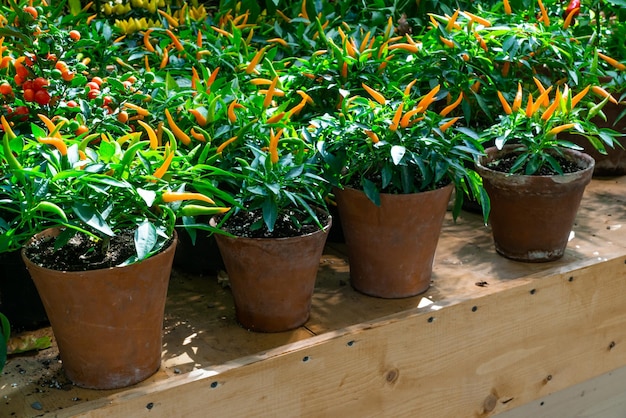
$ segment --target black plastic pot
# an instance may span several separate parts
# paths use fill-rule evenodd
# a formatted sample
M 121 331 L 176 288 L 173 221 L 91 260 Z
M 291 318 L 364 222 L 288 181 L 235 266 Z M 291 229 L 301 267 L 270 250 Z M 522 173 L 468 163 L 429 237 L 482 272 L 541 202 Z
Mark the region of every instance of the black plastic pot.
M 38 292 L 22 259 L 19 250 L 0 254 L 0 311 L 8 318 L 11 325 L 12 332 L 17 332 L 25 330 L 32 330 L 50 325 L 47 316 Z

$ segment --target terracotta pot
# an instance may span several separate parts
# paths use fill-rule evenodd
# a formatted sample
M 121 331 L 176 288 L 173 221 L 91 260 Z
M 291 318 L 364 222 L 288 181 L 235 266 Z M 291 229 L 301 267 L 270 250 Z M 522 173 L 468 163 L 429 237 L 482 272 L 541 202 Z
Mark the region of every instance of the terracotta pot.
M 570 174 L 547 176 L 512 175 L 487 168 L 488 163 L 509 154 L 516 145 L 507 145 L 501 151 L 494 147 L 486 149 L 486 155 L 479 160 L 476 167 L 478 173 L 482 176 L 484 186 L 491 200 L 490 224 L 497 252 L 510 259 L 529 262 L 543 262 L 555 260 L 563 256 L 585 188 L 592 178 L 594 160 L 586 154 L 571 150 L 563 150 L 582 170 Z
M 559 134 L 560 138 L 569 140 L 584 148 L 583 152 L 590 155 L 595 161 L 594 176 L 620 176 L 626 174 L 626 115 L 617 121 L 618 115 L 626 110 L 626 105 L 609 102 L 604 106 L 603 111 L 607 117 L 606 121 L 597 116 L 592 121 L 599 127 L 612 129 L 624 135 L 617 140 L 623 147 L 607 148 L 607 154 L 602 154 L 593 147 L 586 138 L 579 135 L 571 134 L 566 135 Z
M 12 334 L 25 330 L 32 330 L 49 325 L 43 304 L 35 286 L 20 255 L 20 250 L 16 250 L 10 252 L 0 253 L 0 270 L 1 274 L 0 281 L 0 312 L 4 314 L 10 322 Z
M 376 206 L 362 191 L 349 188 L 335 191 L 348 251 L 351 284 L 357 290 L 368 295 L 384 298 L 400 298 L 418 295 L 429 288 L 434 257 L 448 203 L 453 189 L 452 184 L 437 190 L 412 194 L 381 194 L 381 206 Z
M 297 237 L 283 238 L 258 238 L 230 237 L 223 235 L 216 235 L 217 242 L 226 267 L 235 304 L 237 320 L 243 327 L 252 331 L 269 332 L 279 332 L 297 328 L 306 322 L 309 318 L 313 293 L 320 260 L 332 221 L 329 215 L 328 222 L 325 228 L 314 233 Z
M 163 316 L 168 285 L 177 237 L 167 249 L 141 262 L 126 266 L 87 271 L 57 271 L 41 267 L 28 259 L 23 251 L 22 256 L 40 294 L 51 324 L 67 377 L 78 386 L 95 389 L 111 389 L 125 387 L 146 379 L 159 369 L 161 360 Z M 35 237 L 58 235 L 59 230 L 47 230 Z

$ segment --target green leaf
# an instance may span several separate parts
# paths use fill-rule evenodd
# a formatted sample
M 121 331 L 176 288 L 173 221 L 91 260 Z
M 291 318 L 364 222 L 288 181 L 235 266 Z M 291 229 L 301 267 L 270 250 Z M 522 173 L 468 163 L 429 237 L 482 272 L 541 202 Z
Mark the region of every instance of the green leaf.
M 92 207 L 88 205 L 84 204 L 78 204 L 73 206 L 73 210 L 76 215 L 84 222 L 88 225 L 96 230 L 101 232 L 106 235 L 111 237 L 115 235 L 115 234 L 110 227 L 106 222 L 102 216 Z
M 404 146 L 394 145 L 391 149 L 391 156 L 393 161 L 396 166 L 400 163 L 406 152 L 406 148 Z
M 155 226 L 150 222 L 146 220 L 138 226 L 134 234 L 135 247 L 137 252 L 137 256 L 139 260 L 145 259 L 151 252 L 154 248 L 157 241 L 157 231 Z
M 381 202 L 380 201 L 380 195 L 379 191 L 376 186 L 373 182 L 367 179 L 363 178 L 362 182 L 363 190 L 366 195 L 376 206 L 380 206 Z
M 0 371 L 1 373 L 6 362 L 7 356 L 7 346 L 8 340 L 3 336 L 5 335 L 0 334 Z
M 143 188 L 137 188 L 138 193 L 142 198 L 148 207 L 152 206 L 156 198 L 156 192 L 151 190 L 141 189 Z
M 265 199 L 262 206 L 263 219 L 269 231 L 272 232 L 274 229 L 275 223 L 277 219 L 278 215 L 278 207 L 274 201 L 270 199 Z

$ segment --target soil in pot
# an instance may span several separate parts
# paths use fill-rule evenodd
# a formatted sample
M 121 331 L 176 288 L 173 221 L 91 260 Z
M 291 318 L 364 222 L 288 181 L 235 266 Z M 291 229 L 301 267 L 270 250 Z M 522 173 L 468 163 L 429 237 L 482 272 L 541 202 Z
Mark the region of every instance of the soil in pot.
M 491 201 L 490 223 L 496 250 L 499 254 L 514 260 L 529 262 L 544 262 L 558 259 L 563 256 L 586 185 L 590 182 L 595 161 L 587 155 L 573 150 L 564 150 L 567 162 L 563 167 L 565 173 L 561 175 L 512 175 L 505 172 L 511 161 L 510 154 L 517 146 L 508 144 L 501 150 L 489 147 L 486 151 L 487 155 L 479 160 L 476 169 L 483 179 L 483 183 Z
M 63 367 L 68 378 L 78 386 L 96 389 L 109 389 L 125 387 L 146 379 L 157 371 L 161 362 L 163 317 L 168 284 L 176 243 L 175 236 L 164 250 L 140 262 L 120 267 L 100 268 L 96 270 L 85 270 L 79 254 L 84 254 L 84 247 L 90 240 L 76 239 L 65 252 L 76 254 L 74 260 L 66 262 L 51 254 L 50 247 L 59 230 L 46 230 L 30 242 L 22 252 L 23 259 L 36 285 L 49 318 L 63 363 Z M 122 239 L 113 241 L 121 247 L 112 254 L 97 245 L 94 251 L 102 254 L 92 257 L 102 266 L 113 262 L 117 255 L 123 260 L 128 258 L 124 250 L 133 239 L 123 234 Z M 44 263 L 48 256 L 53 264 L 70 266 L 76 271 L 60 271 L 43 267 L 30 260 L 28 254 Z M 42 249 L 44 256 L 34 256 L 34 248 Z M 108 247 L 119 248 L 114 245 Z
M 275 238 L 271 237 L 269 231 L 262 229 L 252 230 L 252 225 L 256 225 L 261 214 L 256 212 L 246 212 L 242 211 L 229 219 L 228 223 L 222 227 L 227 231 L 238 236 L 215 235 L 228 273 L 235 305 L 237 319 L 243 327 L 252 331 L 269 332 L 281 332 L 299 327 L 307 321 L 310 314 L 311 304 L 319 263 L 331 224 L 331 217 L 319 217 L 324 227 L 323 231 L 316 225 L 307 225 L 298 230 L 288 216 L 279 220 L 275 229 L 282 236 Z

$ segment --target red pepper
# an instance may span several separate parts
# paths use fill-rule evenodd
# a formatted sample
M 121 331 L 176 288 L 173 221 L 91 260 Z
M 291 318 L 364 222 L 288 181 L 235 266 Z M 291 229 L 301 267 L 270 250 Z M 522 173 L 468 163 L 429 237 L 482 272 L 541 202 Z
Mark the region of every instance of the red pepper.
M 580 0 L 570 0 L 570 1 L 564 13 L 564 18 L 568 16 L 574 9 L 578 9 L 573 16 L 575 16 L 574 17 L 578 15 L 580 11 L 581 4 Z

